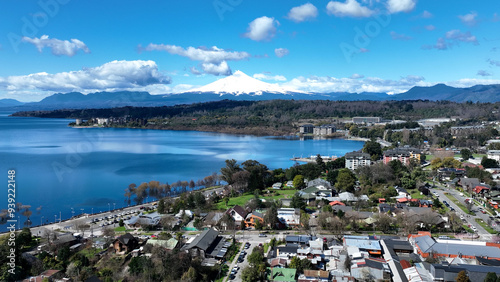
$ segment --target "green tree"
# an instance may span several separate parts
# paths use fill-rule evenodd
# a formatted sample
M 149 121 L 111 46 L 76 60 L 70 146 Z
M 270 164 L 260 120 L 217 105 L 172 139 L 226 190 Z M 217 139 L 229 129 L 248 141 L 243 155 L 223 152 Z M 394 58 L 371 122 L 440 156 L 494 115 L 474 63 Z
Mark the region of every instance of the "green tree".
M 317 154 L 316 159 L 316 163 L 320 168 L 321 166 L 322 170 L 325 170 L 326 166 L 324 161 L 320 154 Z
M 157 209 L 158 213 L 163 214 L 167 213 L 165 211 L 165 203 L 163 199 L 160 199 L 158 202 L 158 204 Z
M 31 242 L 32 238 L 32 235 L 30 229 L 26 227 L 24 227 L 21 232 L 18 233 L 16 239 L 16 244 L 18 247 L 29 246 Z
M 482 159 L 481 164 L 484 168 L 497 168 L 498 166 L 498 162 L 496 160 L 487 158 L 485 155 Z
M 262 230 L 262 224 L 259 219 L 256 219 L 255 222 L 255 229 L 258 230 Z
M 290 207 L 293 208 L 298 208 L 302 210 L 306 210 L 305 209 L 307 205 L 305 201 L 300 195 L 297 191 L 291 199 Z
M 329 170 L 326 177 L 327 181 L 332 185 L 334 185 L 337 180 L 338 174 L 339 174 L 339 170 L 335 169 L 336 170 Z
M 294 188 L 300 190 L 305 188 L 306 186 L 306 184 L 304 182 L 304 177 L 301 175 L 296 175 L 293 180 L 293 182 Z
M 125 224 L 123 220 L 124 219 L 120 219 L 119 224 L 120 227 L 123 227 Z
M 248 181 L 248 190 L 253 191 L 257 189 L 261 190 L 265 187 L 268 182 L 272 182 L 271 174 L 269 173 L 269 169 L 264 165 L 255 160 L 248 160 L 242 163 L 245 170 L 249 172 L 250 174 Z
M 232 176 L 233 178 L 233 174 L 241 170 L 240 166 L 238 165 L 236 160 L 234 159 L 230 159 L 232 160 L 227 160 L 225 161 L 226 165 L 224 168 L 221 168 L 222 180 L 226 181 L 229 184 L 233 184 L 234 182 Z
M 484 280 L 484 282 L 496 282 L 498 278 L 495 272 L 488 272 Z
M 310 180 L 318 178 L 321 174 L 323 170 L 321 166 L 320 166 L 315 163 L 306 163 L 308 164 L 301 165 L 300 168 L 301 173 L 305 178 Z
M 229 200 L 229 196 L 225 196 L 223 200 L 227 208 Z
M 250 266 L 245 268 L 242 271 L 242 281 L 247 282 L 253 282 L 260 281 L 260 275 L 259 271 L 257 267 Z
M 346 169 L 341 169 L 337 178 L 337 181 L 335 185 L 339 192 L 340 191 L 344 190 L 346 191 L 353 192 L 356 181 L 356 177 L 355 176 L 350 170 L 345 168 Z
M 460 271 L 457 276 L 456 281 L 459 282 L 470 282 L 469 277 L 468 278 L 467 274 L 465 270 L 461 271 Z
M 462 149 L 460 152 L 463 159 L 463 160 L 467 160 L 471 158 L 469 157 L 472 157 L 472 152 L 468 149 L 464 148 L 466 149 Z
M 257 266 L 263 262 L 264 258 L 263 249 L 259 247 L 255 247 L 252 252 L 248 257 L 248 261 L 253 267 Z
M 362 150 L 365 154 L 366 153 L 370 154 L 372 160 L 374 161 L 380 159 L 380 158 L 382 155 L 382 150 L 381 145 L 374 139 L 376 138 L 371 138 L 369 141 L 365 142 L 365 143 Z

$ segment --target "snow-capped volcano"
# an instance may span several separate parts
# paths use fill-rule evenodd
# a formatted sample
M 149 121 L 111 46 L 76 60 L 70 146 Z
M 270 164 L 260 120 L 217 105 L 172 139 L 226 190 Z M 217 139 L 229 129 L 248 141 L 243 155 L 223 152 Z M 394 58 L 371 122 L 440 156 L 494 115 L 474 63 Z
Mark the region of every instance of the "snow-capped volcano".
M 277 93 L 281 94 L 294 93 L 305 93 L 288 87 L 282 87 L 275 84 L 267 83 L 251 77 L 238 70 L 232 75 L 218 80 L 214 82 L 198 88 L 192 89 L 185 92 L 196 93 L 205 93 L 209 92 L 219 94 L 231 94 L 235 95 L 246 94 L 261 95 L 264 93 Z

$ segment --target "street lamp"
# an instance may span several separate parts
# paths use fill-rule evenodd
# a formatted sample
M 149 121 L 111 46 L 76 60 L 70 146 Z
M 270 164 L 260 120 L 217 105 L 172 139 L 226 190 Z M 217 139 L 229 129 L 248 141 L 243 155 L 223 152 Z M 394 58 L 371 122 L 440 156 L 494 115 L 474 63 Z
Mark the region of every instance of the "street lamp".
M 55 218 L 54 223 L 56 223 L 57 219 L 57 215 L 54 215 Z
M 108 212 L 110 212 L 110 203 L 108 203 Z
M 91 215 L 93 215 L 93 208 L 92 206 L 92 211 Z
M 116 209 L 115 206 L 116 208 L 116 203 L 113 203 L 114 207 L 114 211 Z
M 72 218 L 74 218 L 74 212 L 75 214 L 74 208 L 71 208 L 72 212 L 71 210 L 72 214 Z

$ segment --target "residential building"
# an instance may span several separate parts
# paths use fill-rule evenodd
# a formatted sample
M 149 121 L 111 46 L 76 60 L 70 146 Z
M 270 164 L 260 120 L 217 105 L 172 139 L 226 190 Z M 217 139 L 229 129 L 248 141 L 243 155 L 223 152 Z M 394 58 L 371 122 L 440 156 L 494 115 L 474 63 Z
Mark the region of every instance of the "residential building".
M 312 134 L 314 129 L 314 125 L 310 124 L 305 124 L 300 126 L 299 131 L 302 134 Z
M 358 167 L 367 166 L 371 165 L 371 159 L 369 154 L 360 152 L 351 152 L 345 154 L 345 167 L 351 170 L 354 170 L 358 168 Z
M 451 127 L 450 130 L 450 134 L 454 136 L 465 136 L 474 133 L 478 133 L 483 131 L 486 130 L 486 127 L 482 125 L 476 125 L 474 126 L 459 126 Z
M 488 150 L 487 154 L 487 158 L 497 160 L 495 161 L 500 161 L 500 150 Z
M 386 166 L 390 161 L 394 160 L 398 160 L 405 165 L 408 165 L 412 159 L 417 160 L 415 161 L 420 162 L 421 151 L 419 149 L 408 147 L 400 147 L 394 149 L 388 150 L 384 152 L 383 161 Z
M 228 214 L 233 218 L 237 227 L 239 227 L 240 226 L 242 221 L 244 221 L 248 214 L 248 210 L 247 212 L 245 209 L 238 205 L 236 205 L 233 207 L 228 209 L 226 212 Z
M 330 277 L 330 273 L 328 271 L 318 270 L 303 270 L 304 273 L 299 276 L 297 281 L 300 282 L 328 282 Z
M 478 178 L 467 178 L 463 177 L 462 179 L 461 177 L 458 184 L 461 185 L 464 190 L 470 193 L 472 193 L 472 191 L 476 186 L 480 185 L 480 182 Z
M 297 246 L 301 247 L 308 246 L 310 241 L 316 240 L 317 238 L 318 237 L 307 235 L 287 235 L 285 239 L 286 241 L 286 245 L 289 246 Z
M 226 255 L 227 248 L 232 244 L 221 236 L 219 236 L 219 232 L 213 229 L 207 229 L 197 236 L 193 241 L 181 248 L 181 250 L 188 252 L 194 257 L 209 258 L 221 259 Z
M 116 239 L 114 240 L 113 245 L 113 249 L 114 249 L 116 253 L 128 253 L 132 251 L 138 247 L 139 243 L 138 239 L 129 233 L 120 236 Z
M 353 117 L 352 119 L 352 123 L 359 124 L 380 123 L 382 119 L 379 117 Z
M 296 280 L 295 278 L 296 274 L 296 269 L 284 268 L 279 268 L 273 267 L 275 268 L 267 268 L 267 281 L 276 281 L 295 282 Z
M 294 227 L 298 227 L 300 224 L 300 209 L 290 208 L 281 208 L 277 210 L 278 214 L 278 218 L 280 222 L 287 226 Z
M 252 211 L 254 212 L 248 214 L 245 220 L 245 227 L 248 228 L 255 228 L 256 221 L 259 221 L 263 226 L 264 222 L 264 215 L 261 213 L 256 211 Z
M 282 183 L 280 182 L 276 182 L 278 183 L 274 183 L 272 186 L 273 189 L 281 189 L 282 185 Z
M 389 267 L 385 260 L 379 259 L 369 259 L 365 258 L 360 260 L 353 260 L 351 267 L 351 275 L 356 279 L 363 281 L 369 281 L 386 279 L 390 280 L 391 276 L 391 272 Z
M 322 125 L 320 126 L 315 126 L 313 130 L 313 134 L 316 135 L 322 136 L 323 135 L 330 135 L 336 132 L 336 127 L 333 125 Z

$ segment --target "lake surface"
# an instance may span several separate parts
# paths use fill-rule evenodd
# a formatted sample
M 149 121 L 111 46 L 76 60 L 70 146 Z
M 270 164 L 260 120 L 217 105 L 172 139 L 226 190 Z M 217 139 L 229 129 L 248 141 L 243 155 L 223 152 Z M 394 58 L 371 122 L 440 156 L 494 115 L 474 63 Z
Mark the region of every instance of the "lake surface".
M 43 217 L 43 222 L 53 222 L 55 214 L 58 220 L 60 211 L 63 219 L 72 217 L 72 207 L 76 214 L 105 211 L 114 207 L 118 208 L 126 205 L 124 201 L 124 190 L 132 183 L 138 184 L 153 180 L 170 183 L 180 180 L 197 180 L 220 170 L 225 164 L 226 159 L 236 159 L 240 163 L 248 159 L 254 159 L 266 165 L 271 169 L 289 167 L 293 165 L 292 157 L 318 155 L 341 156 L 348 152 L 361 149 L 364 142 L 338 139 L 310 140 L 288 140 L 272 138 L 186 131 L 174 131 L 106 128 L 71 128 L 66 125 L 75 120 L 8 117 L 10 113 L 0 112 L 0 174 L 4 174 L 4 197 L 0 197 L 0 208 L 7 208 L 7 174 L 10 169 L 16 169 L 16 202 L 31 206 L 33 225 L 39 225 Z M 6 225 L 1 225 L 0 231 L 6 231 Z M 21 222 L 27 219 L 21 215 Z

